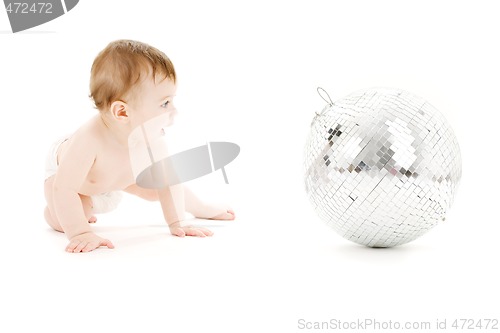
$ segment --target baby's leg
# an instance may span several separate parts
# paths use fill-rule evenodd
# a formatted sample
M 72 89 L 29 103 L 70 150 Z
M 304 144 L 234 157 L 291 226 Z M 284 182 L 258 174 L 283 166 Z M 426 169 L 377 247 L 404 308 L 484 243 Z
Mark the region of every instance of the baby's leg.
M 54 213 L 53 192 L 53 183 L 56 176 L 52 176 L 45 181 L 44 188 L 45 196 L 47 203 L 44 213 L 45 218 L 48 224 L 55 230 L 60 232 L 64 232 Z M 90 197 L 82 195 L 80 195 L 81 200 L 85 215 L 90 223 L 95 223 L 96 219 L 92 214 L 92 201 Z
M 186 211 L 198 218 L 206 219 L 229 220 L 233 220 L 235 217 L 234 213 L 230 208 L 225 205 L 219 205 L 207 204 L 203 202 L 188 188 L 182 184 L 171 186 L 171 195 L 175 197 L 178 200 L 174 200 L 179 211 L 179 219 L 182 215 L 181 211 Z M 159 201 L 159 195 L 157 190 L 143 189 L 136 185 L 127 188 L 126 191 L 133 194 L 150 201 Z M 184 200 L 179 200 L 183 196 Z
M 224 205 L 213 205 L 207 204 L 203 202 L 188 188 L 184 186 L 185 203 L 186 211 L 198 218 L 206 219 L 225 220 L 232 220 L 235 218 L 235 214 L 231 209 Z

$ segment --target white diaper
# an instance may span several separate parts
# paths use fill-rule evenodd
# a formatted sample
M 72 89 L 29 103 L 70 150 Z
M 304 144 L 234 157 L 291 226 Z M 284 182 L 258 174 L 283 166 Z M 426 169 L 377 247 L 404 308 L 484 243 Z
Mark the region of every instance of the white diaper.
M 110 192 L 106 192 L 98 195 L 91 196 L 93 204 L 93 210 L 92 208 L 93 213 L 98 214 L 106 213 L 116 209 L 121 201 L 123 196 L 121 191 L 114 191 Z
M 122 191 L 113 191 L 91 196 L 93 207 L 92 211 L 96 214 L 106 213 L 116 209 L 118 205 L 122 199 Z M 63 137 L 52 144 L 50 149 L 46 158 L 45 167 L 45 180 L 56 174 L 58 166 L 57 157 L 57 153 L 60 145 L 68 139 L 67 137 Z
M 68 139 L 69 138 L 65 137 L 59 139 L 52 144 L 48 153 L 46 157 L 45 166 L 45 180 L 56 174 L 58 166 L 57 157 L 57 153 L 60 146 L 60 145 Z

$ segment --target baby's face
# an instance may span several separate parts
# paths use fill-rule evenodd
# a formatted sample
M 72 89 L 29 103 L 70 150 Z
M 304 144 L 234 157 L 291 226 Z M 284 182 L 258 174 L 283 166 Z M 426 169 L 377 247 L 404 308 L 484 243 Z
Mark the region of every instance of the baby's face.
M 156 82 L 150 77 L 141 82 L 134 92 L 134 96 L 127 105 L 127 117 L 131 126 L 131 131 L 128 138 L 129 151 L 132 165 L 135 173 L 151 165 L 154 161 L 158 161 L 168 156 L 168 150 L 166 144 L 164 128 L 171 125 L 177 112 L 173 102 L 176 91 L 176 86 L 170 79 L 166 79 L 160 82 Z
M 137 126 L 144 123 L 150 123 L 154 122 L 160 129 L 171 125 L 177 112 L 173 102 L 176 92 L 176 85 L 168 78 L 156 83 L 150 76 L 137 87 L 136 97 L 129 105 L 130 110 L 129 115 L 132 119 L 133 123 Z

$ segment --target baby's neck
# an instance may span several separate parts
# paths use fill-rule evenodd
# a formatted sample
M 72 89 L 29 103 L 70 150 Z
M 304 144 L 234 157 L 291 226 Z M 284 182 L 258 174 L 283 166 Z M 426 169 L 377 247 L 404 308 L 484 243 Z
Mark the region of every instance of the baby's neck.
M 123 146 L 128 146 L 128 140 L 131 132 L 130 128 L 126 124 L 122 125 L 123 124 L 118 124 L 109 117 L 104 114 L 99 114 L 97 121 L 101 124 L 101 129 L 105 134 L 109 136 Z

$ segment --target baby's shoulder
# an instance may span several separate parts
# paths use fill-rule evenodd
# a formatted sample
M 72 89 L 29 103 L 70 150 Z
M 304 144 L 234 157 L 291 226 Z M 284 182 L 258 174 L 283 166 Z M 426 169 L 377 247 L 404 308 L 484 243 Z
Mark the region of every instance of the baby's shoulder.
M 100 139 L 101 134 L 97 125 L 95 118 L 91 118 L 88 122 L 85 123 L 76 130 L 68 139 L 70 146 L 81 149 L 85 148 L 86 150 L 91 151 L 97 151 L 101 145 L 102 140 Z

